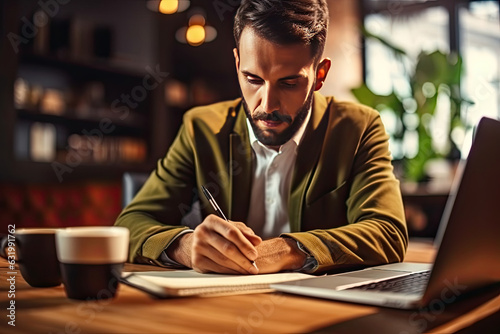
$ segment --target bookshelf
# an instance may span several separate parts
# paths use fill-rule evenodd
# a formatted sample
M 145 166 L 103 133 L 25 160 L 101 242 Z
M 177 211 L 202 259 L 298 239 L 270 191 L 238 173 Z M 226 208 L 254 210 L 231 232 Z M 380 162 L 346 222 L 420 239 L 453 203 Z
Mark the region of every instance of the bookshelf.
M 150 52 L 149 59 L 134 62 L 134 57 L 127 57 L 137 49 L 146 46 L 154 50 L 155 38 L 149 38 L 147 46 L 143 40 L 125 39 L 119 36 L 137 29 L 136 22 L 148 22 L 150 31 L 155 30 L 155 18 L 143 5 L 133 1 L 125 1 L 116 9 L 116 2 L 103 1 L 95 6 L 109 7 L 126 13 L 137 13 L 138 20 L 131 23 L 127 20 L 87 19 L 94 12 L 100 12 L 98 8 L 92 8 L 92 12 L 85 17 L 83 8 L 84 2 L 67 3 L 56 15 L 50 17 L 36 1 L 23 0 L 19 2 L 6 2 L 1 5 L 2 27 L 3 35 L 14 34 L 23 38 L 16 46 L 8 38 L 1 42 L 0 56 L 6 75 L 2 75 L 1 107 L 5 112 L 0 128 L 1 136 L 0 158 L 7 162 L 1 169 L 0 180 L 18 182 L 45 182 L 49 183 L 88 179 L 119 180 L 124 171 L 149 171 L 167 148 L 168 124 L 162 99 L 164 80 L 168 74 L 162 71 Z M 44 22 L 48 23 L 38 26 L 37 33 L 27 38 L 23 33 L 29 23 Z M 40 19 L 39 15 L 46 15 L 45 19 Z
M 69 156 L 98 165 L 118 162 L 145 163 L 147 156 L 147 144 L 145 140 L 148 130 L 147 114 L 150 107 L 147 90 L 143 87 L 141 75 L 120 70 L 112 70 L 105 66 L 98 67 L 91 63 L 74 62 L 65 60 L 59 61 L 56 58 L 30 55 L 29 57 L 21 56 L 14 85 L 14 105 L 16 114 L 15 135 L 15 158 L 43 162 L 65 162 Z

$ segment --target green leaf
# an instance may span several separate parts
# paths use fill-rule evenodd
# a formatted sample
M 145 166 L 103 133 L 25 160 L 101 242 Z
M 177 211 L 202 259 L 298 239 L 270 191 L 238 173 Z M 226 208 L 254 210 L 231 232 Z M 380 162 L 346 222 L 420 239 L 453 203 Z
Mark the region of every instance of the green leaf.
M 373 93 L 364 83 L 360 87 L 354 88 L 351 91 L 358 101 L 364 104 L 380 111 L 387 108 L 391 110 L 400 117 L 404 112 L 404 108 L 402 103 L 397 96 L 393 92 L 388 95 L 381 95 Z
M 387 47 L 397 55 L 402 56 L 406 56 L 406 52 L 400 48 L 391 43 L 382 37 L 374 34 L 370 32 L 363 26 L 361 29 L 363 34 L 366 38 L 372 38 L 378 41 L 382 44 Z
M 424 181 L 427 177 L 425 168 L 428 161 L 433 158 L 437 156 L 432 147 L 432 138 L 423 130 L 419 130 L 419 147 L 417 155 L 411 159 L 406 159 L 404 165 L 405 171 L 405 175 L 408 180 L 418 182 Z

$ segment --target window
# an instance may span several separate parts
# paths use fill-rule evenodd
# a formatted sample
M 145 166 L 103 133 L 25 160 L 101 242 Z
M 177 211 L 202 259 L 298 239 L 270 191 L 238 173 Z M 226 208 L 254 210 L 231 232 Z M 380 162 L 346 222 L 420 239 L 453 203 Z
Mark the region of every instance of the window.
M 461 34 L 461 52 L 464 62 L 464 72 L 462 88 L 474 103 L 465 112 L 464 117 L 469 124 L 476 124 L 482 116 L 494 118 L 500 118 L 500 39 L 499 6 L 498 2 L 490 1 L 472 2 L 468 8 L 459 8 L 459 19 Z M 465 139 L 465 147 L 470 148 L 472 134 L 468 133 Z
M 376 94 L 387 95 L 394 91 L 399 96 L 408 96 L 411 89 L 408 82 L 408 69 L 413 69 L 420 51 L 432 52 L 438 50 L 446 54 L 455 51 L 461 55 L 463 62 L 463 74 L 461 78 L 461 95 L 474 104 L 461 103 L 460 115 L 465 127 L 451 132 L 451 136 L 463 155 L 467 155 L 471 144 L 473 128 L 482 116 L 500 119 L 500 39 L 499 6 L 498 1 L 457 1 L 453 0 L 417 1 L 399 1 L 361 0 L 364 25 L 368 32 L 382 38 L 391 44 L 405 51 L 408 56 L 402 59 L 376 39 L 370 38 L 365 39 L 364 70 L 366 85 Z M 410 116 L 407 120 L 409 130 L 402 139 L 391 138 L 391 151 L 395 159 L 415 157 L 418 150 L 418 137 L 412 129 L 415 119 Z M 450 127 L 449 102 L 438 97 L 432 133 L 433 147 L 437 149 L 446 143 L 439 141 L 445 137 L 438 135 Z M 398 125 L 396 117 L 393 113 L 381 111 L 381 115 L 389 134 L 394 133 Z

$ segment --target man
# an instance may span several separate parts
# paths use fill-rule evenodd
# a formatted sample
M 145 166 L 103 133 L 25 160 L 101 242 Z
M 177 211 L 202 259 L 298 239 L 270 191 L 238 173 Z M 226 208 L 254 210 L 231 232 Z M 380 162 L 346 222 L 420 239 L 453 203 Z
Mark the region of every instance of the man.
M 139 193 L 119 217 L 116 224 L 128 227 L 131 232 L 130 260 L 172 267 L 189 267 L 201 272 L 252 274 L 293 270 L 313 272 L 402 261 L 407 245 L 407 233 L 399 185 L 392 172 L 387 137 L 378 113 L 368 107 L 327 98 L 316 92 L 322 87 L 330 68 L 330 59 L 322 57 L 328 24 L 328 12 L 325 0 L 243 0 L 235 18 L 234 29 L 236 44 L 233 55 L 243 98 L 192 109 L 187 112 L 175 141 Z M 208 188 L 230 221 L 219 218 L 200 191 L 203 185 Z M 202 218 L 195 222 L 184 221 L 198 209 Z

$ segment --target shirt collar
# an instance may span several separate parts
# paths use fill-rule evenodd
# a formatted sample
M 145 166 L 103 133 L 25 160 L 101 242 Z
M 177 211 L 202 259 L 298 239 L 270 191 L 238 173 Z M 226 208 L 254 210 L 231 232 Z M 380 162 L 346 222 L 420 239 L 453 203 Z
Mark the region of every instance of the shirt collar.
M 280 149 L 285 145 L 286 145 L 292 141 L 296 144 L 296 147 L 298 147 L 300 143 L 303 138 L 307 125 L 311 117 L 311 113 L 312 107 L 311 107 L 303 123 L 296 133 L 292 136 L 291 140 L 281 146 Z M 252 146 L 257 143 L 263 146 L 265 146 L 264 144 L 260 143 L 256 137 L 250 122 L 247 115 L 247 117 L 246 121 L 249 135 L 249 139 Z

